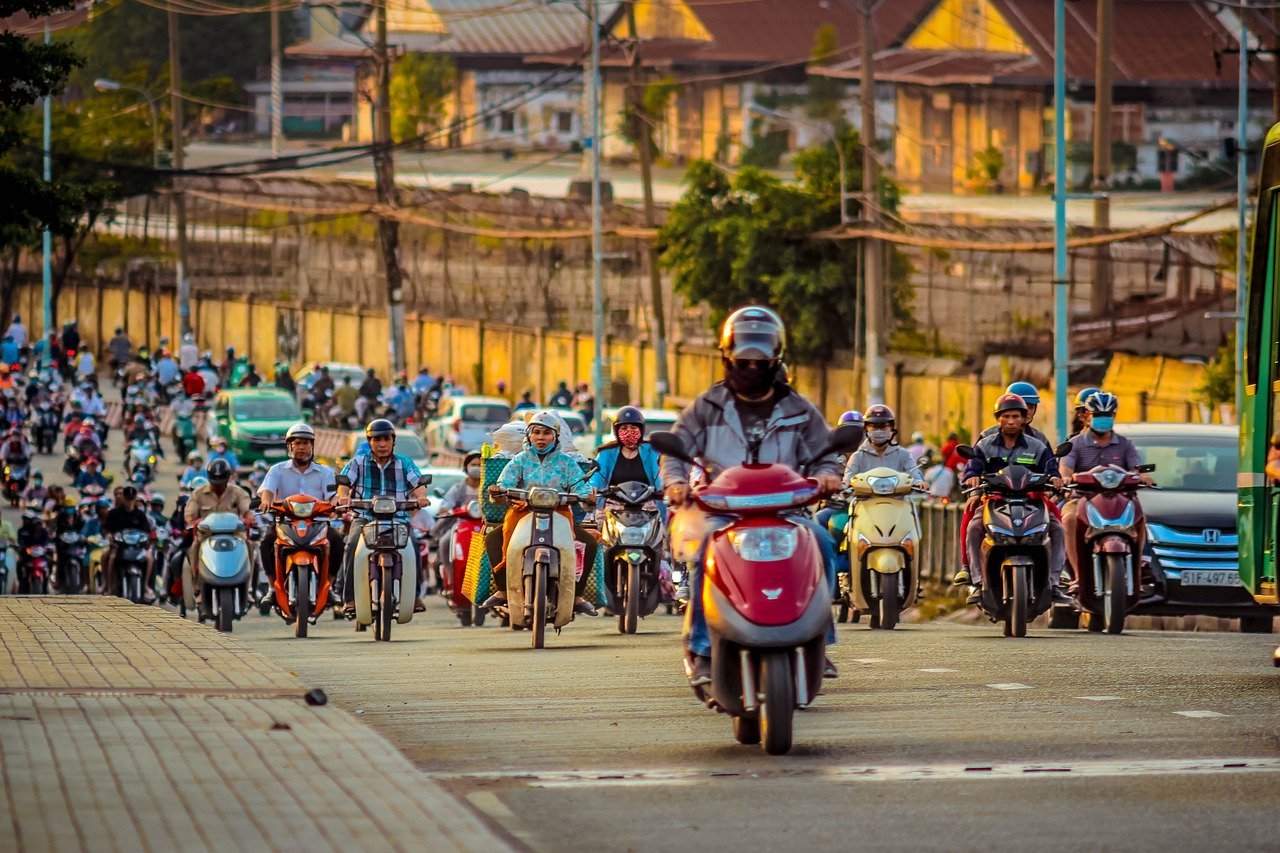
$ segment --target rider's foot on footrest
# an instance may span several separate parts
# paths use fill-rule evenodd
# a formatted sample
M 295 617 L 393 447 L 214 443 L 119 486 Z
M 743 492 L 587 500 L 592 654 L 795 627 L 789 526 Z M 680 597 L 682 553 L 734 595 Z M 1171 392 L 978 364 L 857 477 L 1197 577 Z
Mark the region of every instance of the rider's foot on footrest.
M 690 684 L 695 687 L 703 685 L 710 684 L 712 680 L 711 673 L 711 661 L 710 657 L 698 655 L 692 655 L 693 662 L 692 673 L 690 676 Z
M 823 679 L 834 679 L 838 678 L 838 671 L 835 665 L 828 656 L 824 658 L 823 673 Z
M 579 598 L 575 599 L 574 608 L 574 612 L 593 617 L 598 615 L 595 607 L 580 596 Z
M 982 596 L 982 587 L 979 585 L 974 585 L 971 589 L 970 595 L 966 598 L 966 604 L 979 604 Z
M 963 585 L 971 583 L 971 577 L 967 569 L 962 567 L 959 571 L 957 571 L 952 580 L 952 585 Z

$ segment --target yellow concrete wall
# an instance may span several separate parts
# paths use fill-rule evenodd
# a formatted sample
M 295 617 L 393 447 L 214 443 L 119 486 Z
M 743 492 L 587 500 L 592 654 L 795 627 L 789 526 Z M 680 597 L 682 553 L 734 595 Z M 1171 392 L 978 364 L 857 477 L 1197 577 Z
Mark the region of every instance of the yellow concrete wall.
M 497 386 L 500 381 L 505 383 L 508 397 L 513 396 L 512 361 L 512 342 L 514 330 L 507 328 L 495 327 L 485 329 L 483 349 L 481 356 L 483 367 L 483 384 L 477 391 L 486 394 L 498 394 Z
M 713 159 L 716 153 L 717 141 L 723 127 L 722 116 L 723 100 L 723 90 L 718 86 L 709 86 L 703 90 L 702 107 L 702 148 L 700 156 L 707 159 Z
M 428 320 L 421 323 L 421 357 L 422 363 L 428 366 L 435 375 L 452 372 L 448 361 L 448 344 L 447 327 L 443 322 Z
M 449 373 L 456 382 L 471 390 L 476 389 L 476 381 L 474 373 L 475 366 L 481 363 L 480 343 L 477 323 L 466 321 L 450 321 L 448 325 L 449 359 Z
M 898 121 L 904 132 L 895 136 L 893 148 L 895 172 L 896 178 L 906 186 L 919 186 L 922 179 L 922 157 L 921 143 L 924 139 L 923 132 L 923 100 L 920 92 L 899 85 L 896 95 L 896 108 Z
M 1000 13 L 988 0 L 942 0 L 905 41 L 905 46 L 912 49 L 948 51 L 957 50 L 973 50 L 1030 55 L 1031 51 Z
M 385 316 L 374 316 L 362 315 L 360 319 L 361 355 L 357 362 L 375 369 L 384 382 L 391 378 L 390 333 L 388 322 Z
M 359 317 L 351 314 L 334 312 L 333 319 L 333 337 L 330 347 L 330 358 L 335 361 L 351 363 L 360 363 L 359 338 Z
M 304 310 L 301 324 L 303 357 L 305 361 L 317 361 L 328 360 L 331 356 L 332 347 L 331 332 L 331 313 L 312 310 Z
M 271 304 L 255 303 L 251 306 L 251 321 L 252 335 L 250 353 L 260 375 L 267 376 L 274 375 L 274 365 L 277 356 L 276 321 L 276 306 Z

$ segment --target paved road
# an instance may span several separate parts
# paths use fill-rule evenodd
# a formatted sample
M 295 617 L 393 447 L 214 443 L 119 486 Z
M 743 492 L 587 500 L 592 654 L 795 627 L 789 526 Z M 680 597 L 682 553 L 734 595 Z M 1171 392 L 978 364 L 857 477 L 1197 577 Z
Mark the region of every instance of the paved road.
M 398 629 L 386 646 L 326 618 L 305 642 L 291 639 L 280 621 L 253 616 L 236 626 L 236 637 L 328 693 L 399 746 L 412 761 L 532 848 L 664 850 L 696 844 L 709 849 L 820 849 L 873 845 L 887 849 L 1063 848 L 1066 844 L 1133 849 L 1275 849 L 1280 823 L 1266 794 L 1280 781 L 1280 679 L 1270 667 L 1271 639 L 1257 635 L 1142 632 L 1119 637 L 1040 631 L 1024 641 L 1004 639 L 994 626 L 909 625 L 887 634 L 849 625 L 832 655 L 843 673 L 813 709 L 798 716 L 796 749 L 780 759 L 732 742 L 728 721 L 697 706 L 678 671 L 678 619 L 652 616 L 637 637 L 619 637 L 611 620 L 578 620 L 540 653 L 527 648 L 527 636 L 493 627 L 462 629 L 433 601 L 426 617 Z

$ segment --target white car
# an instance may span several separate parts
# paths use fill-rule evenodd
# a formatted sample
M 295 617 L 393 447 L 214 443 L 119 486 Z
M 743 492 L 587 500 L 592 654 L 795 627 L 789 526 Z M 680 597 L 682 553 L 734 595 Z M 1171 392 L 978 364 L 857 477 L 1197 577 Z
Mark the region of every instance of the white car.
M 427 422 L 424 432 L 427 448 L 433 452 L 465 453 L 472 450 L 478 450 L 485 443 L 489 432 L 508 421 L 512 412 L 511 406 L 506 400 L 494 397 L 474 396 L 445 397 L 440 401 L 437 416 Z

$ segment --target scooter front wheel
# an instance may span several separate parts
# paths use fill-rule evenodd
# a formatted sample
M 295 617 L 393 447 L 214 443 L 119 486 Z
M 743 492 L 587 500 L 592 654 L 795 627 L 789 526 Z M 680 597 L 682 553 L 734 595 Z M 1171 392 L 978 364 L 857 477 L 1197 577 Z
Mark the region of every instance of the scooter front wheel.
M 764 700 L 760 712 L 760 727 L 764 751 L 771 755 L 785 754 L 792 748 L 793 720 L 795 709 L 795 685 L 790 654 L 784 651 L 775 651 L 764 654 L 759 667 L 759 681 Z
M 540 562 L 536 565 L 533 585 L 532 616 L 532 647 L 536 649 L 544 649 L 546 622 L 548 586 L 548 565 Z
M 1117 635 L 1123 632 L 1126 619 L 1128 567 L 1127 555 L 1115 553 L 1106 555 L 1105 576 L 1106 586 L 1104 590 L 1103 624 L 1107 633 Z

